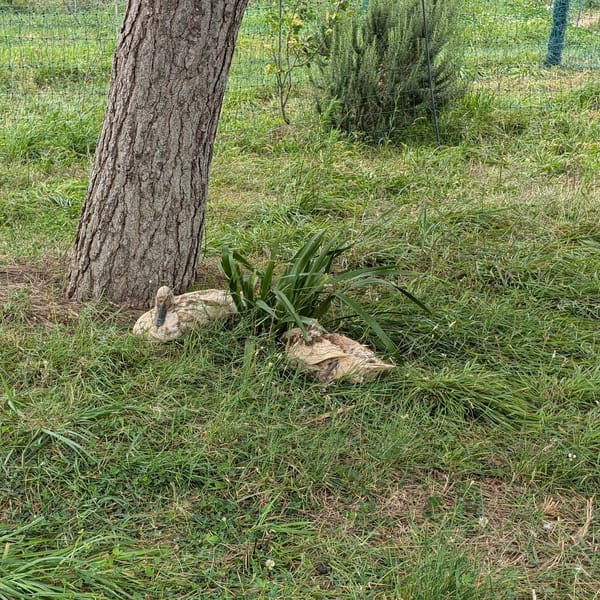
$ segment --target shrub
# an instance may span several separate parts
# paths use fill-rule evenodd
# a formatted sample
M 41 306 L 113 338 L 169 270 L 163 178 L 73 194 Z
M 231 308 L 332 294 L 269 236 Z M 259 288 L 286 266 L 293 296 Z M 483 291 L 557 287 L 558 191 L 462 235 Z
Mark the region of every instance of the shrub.
M 350 15 L 337 21 L 321 31 L 321 53 L 313 77 L 317 98 L 317 107 L 327 125 L 348 132 L 360 132 L 375 141 L 391 137 L 419 117 L 428 113 L 431 107 L 425 32 L 421 2 L 417 0 L 371 0 L 366 13 Z M 426 17 L 432 78 L 437 106 L 443 106 L 459 96 L 462 90 L 459 72 L 460 54 L 457 45 L 455 4 L 453 0 L 434 0 L 427 2 Z

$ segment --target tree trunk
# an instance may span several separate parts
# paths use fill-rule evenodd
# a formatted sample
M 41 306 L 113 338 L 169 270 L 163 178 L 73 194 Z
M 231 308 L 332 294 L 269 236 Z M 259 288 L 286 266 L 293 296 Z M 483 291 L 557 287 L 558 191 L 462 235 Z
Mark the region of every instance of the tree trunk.
M 130 0 L 114 54 L 110 91 L 87 194 L 76 235 L 74 256 L 67 293 L 70 298 L 81 300 L 101 297 L 128 306 L 147 306 L 160 285 L 169 285 L 178 293 L 189 287 L 194 280 L 202 233 L 212 148 L 236 37 L 247 0 Z

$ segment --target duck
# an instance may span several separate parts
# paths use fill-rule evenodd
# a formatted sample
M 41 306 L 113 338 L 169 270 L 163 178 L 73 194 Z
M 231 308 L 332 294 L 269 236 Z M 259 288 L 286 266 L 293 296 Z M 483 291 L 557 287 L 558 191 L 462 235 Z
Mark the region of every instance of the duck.
M 140 316 L 133 328 L 133 334 L 164 342 L 168 342 L 181 338 L 194 327 L 218 320 L 225 320 L 238 311 L 231 295 L 224 290 L 210 289 L 190 292 L 175 296 L 170 286 L 161 286 L 156 293 L 155 307 Z
M 343 378 L 352 383 L 361 383 L 365 381 L 374 379 L 383 372 L 393 369 L 395 365 L 386 363 L 379 359 L 370 348 L 348 337 L 338 333 L 329 333 L 312 325 L 307 328 L 308 335 L 306 339 L 300 328 L 293 328 L 283 335 L 286 346 L 286 354 L 292 363 L 314 375 L 322 382 L 329 382 Z

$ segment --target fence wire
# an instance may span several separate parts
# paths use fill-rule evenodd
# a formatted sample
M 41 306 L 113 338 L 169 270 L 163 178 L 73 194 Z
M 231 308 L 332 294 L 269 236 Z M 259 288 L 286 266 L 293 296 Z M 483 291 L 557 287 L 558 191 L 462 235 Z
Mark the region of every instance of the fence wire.
M 122 0 L 88 0 L 52 1 L 0 0 L 0 114 L 5 125 L 13 125 L 60 114 L 57 118 L 90 119 L 90 127 L 96 126 L 103 109 L 109 83 L 111 60 L 124 9 Z M 458 4 L 463 64 L 461 76 L 473 90 L 489 90 L 515 108 L 526 109 L 547 105 L 557 97 L 597 80 L 600 67 L 600 0 L 571 0 L 564 47 L 560 67 L 544 68 L 552 19 L 552 6 L 541 0 L 467 0 Z M 280 113 L 277 79 L 277 57 L 281 58 L 281 41 L 287 39 L 278 28 L 283 13 L 293 11 L 301 4 L 284 0 L 252 0 L 242 24 L 224 106 L 221 131 L 225 131 L 240 120 L 249 121 Z M 316 118 L 306 67 L 293 68 L 288 112 L 291 120 L 303 123 Z M 303 0 L 303 18 L 319 18 L 326 8 L 321 0 Z

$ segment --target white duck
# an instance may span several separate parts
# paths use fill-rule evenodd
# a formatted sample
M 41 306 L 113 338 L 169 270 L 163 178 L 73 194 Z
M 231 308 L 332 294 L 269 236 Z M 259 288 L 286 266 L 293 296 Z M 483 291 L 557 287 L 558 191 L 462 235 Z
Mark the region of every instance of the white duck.
M 163 342 L 168 342 L 184 336 L 191 328 L 216 320 L 224 320 L 238 311 L 231 295 L 223 290 L 212 289 L 190 292 L 175 296 L 169 286 L 163 286 L 157 291 L 155 307 L 141 316 L 133 327 L 133 331 L 135 335 L 145 336 Z

